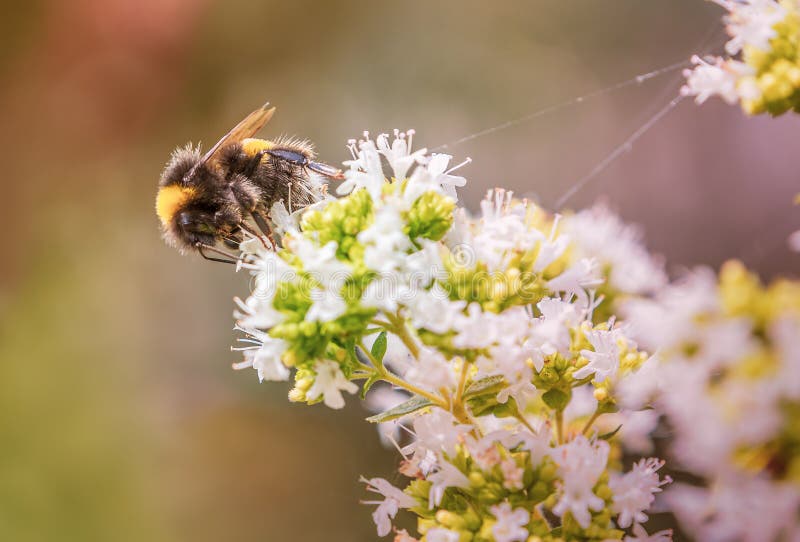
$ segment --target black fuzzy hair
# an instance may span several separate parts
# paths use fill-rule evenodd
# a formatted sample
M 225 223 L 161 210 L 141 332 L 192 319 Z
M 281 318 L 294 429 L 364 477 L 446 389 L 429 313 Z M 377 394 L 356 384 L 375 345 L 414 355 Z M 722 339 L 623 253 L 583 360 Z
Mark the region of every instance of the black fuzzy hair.
M 181 183 L 186 175 L 201 159 L 200 147 L 189 143 L 185 146 L 176 148 L 172 153 L 163 171 L 159 182 L 159 186 L 167 186 Z

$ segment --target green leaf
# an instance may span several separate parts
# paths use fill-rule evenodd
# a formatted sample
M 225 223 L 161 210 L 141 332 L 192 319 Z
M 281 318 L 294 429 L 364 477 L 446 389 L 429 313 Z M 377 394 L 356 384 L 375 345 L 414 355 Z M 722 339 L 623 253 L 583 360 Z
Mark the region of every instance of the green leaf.
M 621 423 L 617 428 L 612 431 L 598 436 L 598 438 L 604 440 L 608 440 L 618 433 L 617 432 L 621 429 L 622 425 Z
M 433 405 L 429 399 L 419 396 L 415 396 L 407 401 L 387 411 L 367 418 L 367 421 L 374 423 L 384 422 L 399 418 L 407 414 L 412 413 L 421 409 Z
M 371 348 L 371 354 L 378 362 L 382 362 L 387 349 L 387 335 L 386 331 L 382 331 L 375 340 Z
M 604 401 L 598 405 L 597 411 L 602 414 L 609 413 L 614 413 L 619 412 L 620 408 L 615 402 L 611 401 Z
M 488 395 L 484 395 L 482 396 L 478 396 L 467 400 L 470 412 L 475 416 L 480 416 L 493 413 L 493 410 L 500 406 L 495 396 Z
M 557 411 L 562 411 L 568 404 L 571 398 L 569 394 L 556 388 L 553 388 L 542 395 L 543 400 L 547 406 Z
M 365 399 L 365 397 L 370 388 L 377 382 L 381 380 L 380 374 L 376 371 L 365 381 L 362 387 L 360 394 L 361 399 Z
M 586 377 L 580 380 L 576 380 L 571 383 L 573 384 L 571 384 L 573 388 L 582 386 L 589 383 L 593 380 L 595 375 L 593 374 L 591 375 Z
M 494 388 L 498 388 L 497 391 L 501 388 L 504 382 L 504 379 L 502 375 L 496 375 L 492 376 L 489 376 L 473 382 L 468 385 L 464 393 L 464 398 L 466 399 L 480 395 L 481 395 L 489 391 L 495 391 Z

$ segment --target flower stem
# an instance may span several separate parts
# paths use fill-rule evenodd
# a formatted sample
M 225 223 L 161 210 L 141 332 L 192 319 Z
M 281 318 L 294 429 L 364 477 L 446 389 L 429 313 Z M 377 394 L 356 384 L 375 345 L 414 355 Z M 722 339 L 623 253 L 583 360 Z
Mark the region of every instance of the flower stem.
M 381 327 L 385 329 L 388 329 L 392 327 L 392 324 L 389 323 L 378 319 L 371 319 L 370 323 Z
M 408 331 L 405 320 L 399 314 L 394 316 L 390 315 L 387 315 L 391 325 L 391 327 L 387 329 L 394 333 L 403 343 L 415 359 L 419 359 L 419 348 L 413 338 Z
M 371 373 L 377 373 L 381 379 L 398 387 L 406 390 L 414 394 L 427 398 L 435 405 L 445 409 L 448 407 L 447 402 L 441 397 L 431 393 L 412 384 L 395 375 L 386 369 L 382 362 L 378 360 L 371 354 L 370 350 L 365 347 L 362 342 L 358 346 L 373 365 L 373 368 L 360 362 L 358 366 L 362 371 L 367 371 Z
M 563 438 L 563 410 L 557 410 L 555 414 L 556 435 L 558 445 L 563 444 L 564 439 Z
M 581 432 L 584 435 L 586 435 L 592 426 L 594 422 L 598 419 L 601 414 L 598 410 L 596 410 L 589 419 L 588 419 Z
M 517 409 L 515 409 L 514 417 L 527 429 L 533 434 L 537 434 L 537 432 Z
M 363 342 L 364 341 L 360 341 L 358 345 L 364 354 L 370 361 L 375 368 L 380 372 L 384 372 L 385 370 L 382 360 L 376 359 L 372 354 L 370 349 L 367 349 Z
M 456 397 L 459 402 L 462 400 L 465 389 L 465 387 L 468 371 L 468 364 L 466 360 L 462 360 L 462 364 L 459 382 Z
M 417 395 L 424 397 L 431 401 L 435 405 L 446 410 L 447 410 L 447 404 L 442 398 L 418 387 L 413 385 L 391 373 L 384 370 L 380 377 L 383 380 Z

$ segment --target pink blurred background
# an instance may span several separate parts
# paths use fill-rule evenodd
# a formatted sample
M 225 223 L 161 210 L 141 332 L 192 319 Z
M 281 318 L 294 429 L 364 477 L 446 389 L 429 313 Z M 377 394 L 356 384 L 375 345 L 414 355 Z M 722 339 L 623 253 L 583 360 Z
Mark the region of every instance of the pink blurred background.
M 280 108 L 265 136 L 283 133 L 312 138 L 326 162 L 346 160 L 345 141 L 367 129 L 375 133 L 413 126 L 418 144 L 432 147 L 679 61 L 696 53 L 721 50 L 717 7 L 700 0 L 581 0 L 397 2 L 266 2 L 194 0 L 41 1 L 5 4 L 0 25 L 0 92 L 4 252 L 0 265 L 0 540 L 347 541 L 376 539 L 358 475 L 389 475 L 398 456 L 382 448 L 354 398 L 343 413 L 286 403 L 286 384 L 258 384 L 254 373 L 232 371 L 232 296 L 247 294 L 247 279 L 226 267 L 179 255 L 161 242 L 153 209 L 156 181 L 171 148 L 189 141 L 213 142 L 245 114 L 267 99 Z M 671 270 L 738 257 L 766 276 L 797 273 L 800 258 L 786 250 L 786 236 L 800 225 L 792 198 L 800 189 L 800 118 L 747 118 L 734 108 L 712 101 L 699 108 L 687 99 L 569 202 L 574 209 L 604 199 L 627 220 L 641 224 L 650 247 L 668 258 Z M 449 149 L 458 161 L 470 155 L 464 203 L 474 210 L 487 188 L 501 185 L 550 205 L 678 92 L 679 70 Z

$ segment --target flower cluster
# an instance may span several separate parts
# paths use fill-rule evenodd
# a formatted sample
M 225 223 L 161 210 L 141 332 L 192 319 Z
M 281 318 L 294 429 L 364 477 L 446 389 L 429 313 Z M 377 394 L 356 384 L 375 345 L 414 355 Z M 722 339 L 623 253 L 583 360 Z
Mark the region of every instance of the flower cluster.
M 695 56 L 692 60 L 695 67 L 685 72 L 687 82 L 681 91 L 685 95 L 696 96 L 696 102 L 701 103 L 711 96 L 717 95 L 730 104 L 740 103 L 743 110 L 749 114 L 767 113 L 777 115 L 790 111 L 800 112 L 800 2 L 796 0 L 712 0 L 726 9 L 728 13 L 725 17 L 726 26 L 730 39 L 725 46 L 727 57 L 702 58 Z
M 800 346 L 800 283 L 782 280 L 765 287 L 737 261 L 725 264 L 718 279 L 709 269 L 697 271 L 660 291 L 654 299 L 629 300 L 625 310 L 634 337 L 648 347 L 658 351 L 658 361 L 627 382 L 627 389 L 619 390 L 622 404 L 636 409 L 652 399 L 658 412 L 664 415 L 673 433 L 669 444 L 674 463 L 704 482 L 702 486 L 677 483 L 665 493 L 667 503 L 686 529 L 700 540 L 796 540 L 800 533 Z
M 451 157 L 412 150 L 412 132 L 350 142 L 352 155 L 337 199 L 331 197 L 291 215 L 279 202 L 271 212 L 278 238 L 275 252 L 254 239 L 243 243 L 242 267 L 255 277 L 252 296 L 238 303 L 238 326 L 245 334 L 244 361 L 236 366 L 255 368 L 261 380 L 295 380 L 289 400 L 342 408 L 345 394 L 359 391 L 376 413 L 371 419 L 404 456 L 399 470 L 407 482 L 398 488 L 381 478 L 365 479 L 368 490 L 379 495 L 373 515 L 380 537 L 390 534 L 394 517 L 404 508 L 417 516 L 421 541 L 633 540 L 668 540 L 668 531 L 648 537 L 642 525 L 661 486 L 670 480 L 657 474 L 663 463 L 655 458 L 643 459 L 623 473 L 617 429 L 601 433 L 597 424 L 608 418 L 631 420 L 639 413 L 622 408 L 618 396 L 630 378 L 638 378 L 654 361 L 628 337 L 626 329 L 598 308 L 603 297 L 619 301 L 659 289 L 666 279 L 659 263 L 639 247 L 637 234 L 602 208 L 561 218 L 501 190 L 488 192 L 477 218 L 456 207 L 456 188 L 466 182 L 448 167 Z M 417 540 L 401 530 L 395 540 Z M 392 171 L 384 176 L 384 161 Z

